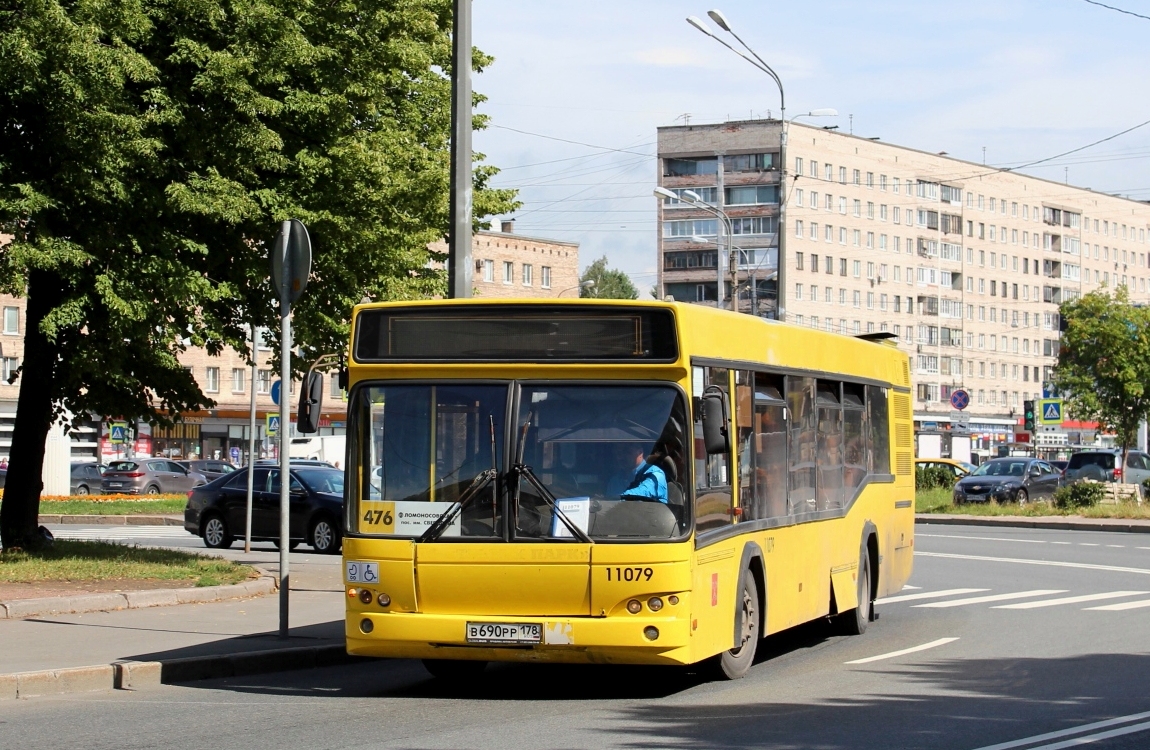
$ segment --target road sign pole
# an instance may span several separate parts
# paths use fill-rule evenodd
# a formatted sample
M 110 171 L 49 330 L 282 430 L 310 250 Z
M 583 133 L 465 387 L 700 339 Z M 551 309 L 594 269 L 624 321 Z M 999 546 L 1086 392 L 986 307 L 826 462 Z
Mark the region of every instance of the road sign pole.
M 290 417 L 289 410 L 289 400 L 282 391 L 285 387 L 290 392 L 291 323 L 290 319 L 292 266 L 289 256 L 290 240 L 292 227 L 290 221 L 284 221 L 281 230 L 283 238 L 282 248 L 275 248 L 283 253 L 281 275 L 281 380 L 280 421 L 278 438 L 280 458 L 280 532 L 279 567 L 280 580 L 279 603 L 279 636 L 285 639 L 289 637 L 289 596 L 290 586 L 289 563 L 290 531 L 290 464 L 288 442 L 285 438 Z
M 254 481 L 256 418 L 256 387 L 258 351 L 257 329 L 254 322 L 251 325 L 251 353 L 252 359 L 250 383 L 250 417 L 248 447 L 248 468 L 246 498 L 245 525 L 245 553 L 251 553 L 251 528 Z

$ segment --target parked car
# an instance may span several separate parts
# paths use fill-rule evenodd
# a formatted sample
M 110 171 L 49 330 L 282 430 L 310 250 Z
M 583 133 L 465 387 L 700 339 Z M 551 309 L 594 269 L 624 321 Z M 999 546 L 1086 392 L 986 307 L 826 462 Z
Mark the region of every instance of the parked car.
M 174 461 L 161 458 L 143 458 L 115 461 L 110 464 L 104 474 L 101 483 L 101 490 L 106 493 L 147 494 L 176 493 L 185 493 L 197 487 L 207 484 L 207 478 L 199 472 L 192 472 Z
M 955 481 L 967 475 L 975 468 L 973 465 L 945 458 L 935 458 L 931 459 L 916 459 L 916 469 L 932 469 L 939 468 L 948 472 L 953 475 Z
M 1049 462 L 1026 457 L 1010 457 L 987 460 L 967 476 L 959 480 L 952 491 L 955 504 L 974 502 L 1016 502 L 1020 504 L 1042 497 L 1051 497 L 1060 484 L 1060 475 Z
M 228 462 L 221 460 L 208 459 L 206 460 L 183 460 L 175 462 L 191 471 L 197 472 L 206 477 L 209 482 L 213 481 L 221 477 L 234 472 L 238 469 Z
M 188 531 L 203 538 L 206 546 L 213 548 L 226 548 L 245 533 L 248 472 L 253 470 L 252 540 L 278 542 L 280 526 L 280 471 L 278 467 L 257 465 L 252 469 L 241 469 L 224 478 L 191 492 L 186 506 L 184 527 Z M 344 531 L 343 520 L 343 472 L 327 466 L 298 465 L 294 462 L 291 470 L 289 523 L 292 546 L 304 541 L 320 553 L 335 554 L 339 552 Z
M 94 462 L 73 462 L 71 466 L 70 483 L 70 495 L 88 495 L 101 490 L 102 484 L 103 470 L 107 467 Z
M 1140 485 L 1143 481 L 1150 478 L 1150 454 L 1134 450 L 1128 451 L 1124 470 L 1121 464 L 1121 450 L 1112 449 L 1079 452 L 1071 456 L 1067 466 L 1063 473 L 1063 482 L 1068 483 L 1088 479 L 1104 482 L 1114 482 Z

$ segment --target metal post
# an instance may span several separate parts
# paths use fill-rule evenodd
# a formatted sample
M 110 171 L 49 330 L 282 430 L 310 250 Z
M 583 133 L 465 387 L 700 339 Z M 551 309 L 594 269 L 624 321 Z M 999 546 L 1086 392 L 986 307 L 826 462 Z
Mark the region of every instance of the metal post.
M 280 580 L 279 601 L 279 637 L 289 638 L 289 593 L 290 587 L 289 564 L 290 529 L 290 460 L 287 446 L 289 441 L 285 440 L 290 420 L 291 362 L 291 328 L 290 315 L 291 265 L 288 258 L 289 238 L 291 234 L 291 222 L 285 221 L 282 228 L 283 239 L 283 252 L 281 296 L 281 372 L 279 441 L 280 477 L 280 521 L 279 576 Z
M 733 228 L 729 219 L 724 212 L 723 216 L 724 228 L 727 234 L 727 253 L 732 287 L 731 292 L 731 309 L 735 312 L 739 312 L 738 301 L 738 260 L 735 254 L 733 242 Z
M 472 174 L 472 108 L 471 73 L 472 61 L 471 32 L 471 0 L 453 0 L 452 105 L 451 157 L 450 176 L 450 227 L 448 269 L 449 298 L 463 299 L 472 297 L 472 205 L 473 197 Z
M 780 82 L 779 88 L 782 103 L 781 110 L 779 201 L 779 219 L 777 229 L 777 266 L 776 319 L 784 322 L 786 318 L 785 300 L 786 280 L 786 209 L 787 198 L 786 185 L 786 168 L 787 123 L 785 115 L 785 100 Z
M 255 446 L 256 418 L 256 387 L 258 351 L 257 329 L 254 322 L 251 325 L 252 359 L 250 384 L 250 410 L 248 452 L 248 466 L 245 523 L 245 539 L 244 550 L 246 554 L 251 552 L 251 529 L 254 480 Z

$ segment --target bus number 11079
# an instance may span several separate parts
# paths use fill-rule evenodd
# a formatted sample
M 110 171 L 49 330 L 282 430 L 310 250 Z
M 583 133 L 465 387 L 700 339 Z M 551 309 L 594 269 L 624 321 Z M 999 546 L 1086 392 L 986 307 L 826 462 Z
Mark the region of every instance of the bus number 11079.
M 628 582 L 641 581 L 648 581 L 652 580 L 653 574 L 653 569 L 649 567 L 606 567 L 606 576 L 608 581 L 624 581 Z

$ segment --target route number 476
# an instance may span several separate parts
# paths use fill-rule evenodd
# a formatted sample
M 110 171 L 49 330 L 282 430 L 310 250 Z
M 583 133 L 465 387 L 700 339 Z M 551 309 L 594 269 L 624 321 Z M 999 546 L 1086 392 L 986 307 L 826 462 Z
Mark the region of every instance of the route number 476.
M 389 510 L 377 510 L 367 509 L 362 519 L 365 524 L 372 525 L 378 525 L 391 526 L 393 522 L 392 512 Z

